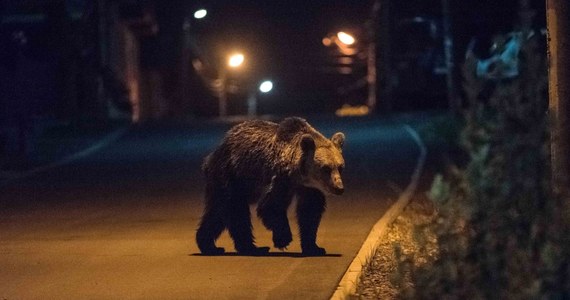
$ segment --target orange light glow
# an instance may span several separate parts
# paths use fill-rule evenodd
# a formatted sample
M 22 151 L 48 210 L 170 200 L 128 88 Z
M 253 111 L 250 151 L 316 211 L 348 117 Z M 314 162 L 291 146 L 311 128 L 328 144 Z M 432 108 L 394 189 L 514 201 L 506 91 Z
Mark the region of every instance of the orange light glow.
M 239 53 L 229 56 L 228 65 L 233 68 L 240 67 L 238 66 L 242 65 L 245 59 L 244 55 Z
M 351 35 L 345 32 L 341 32 L 343 31 L 337 33 L 337 36 L 340 42 L 346 45 L 351 45 L 355 43 L 355 38 Z

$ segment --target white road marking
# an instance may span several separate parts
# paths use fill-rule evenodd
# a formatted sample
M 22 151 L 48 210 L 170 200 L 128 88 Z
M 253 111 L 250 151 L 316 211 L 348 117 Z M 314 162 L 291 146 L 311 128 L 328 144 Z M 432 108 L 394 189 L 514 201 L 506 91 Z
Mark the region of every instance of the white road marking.
M 103 138 L 93 145 L 84 150 L 71 155 L 64 158 L 58 161 L 26 171 L 18 172 L 11 173 L 8 177 L 0 181 L 0 186 L 7 185 L 12 182 L 18 180 L 24 179 L 43 172 L 66 165 L 93 154 L 108 145 L 122 136 L 128 131 L 128 128 L 121 128 L 114 131 Z

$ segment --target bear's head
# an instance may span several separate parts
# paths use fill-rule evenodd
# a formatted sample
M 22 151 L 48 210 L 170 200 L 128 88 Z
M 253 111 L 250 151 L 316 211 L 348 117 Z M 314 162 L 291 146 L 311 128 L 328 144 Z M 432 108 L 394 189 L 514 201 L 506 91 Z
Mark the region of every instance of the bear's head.
M 315 137 L 309 134 L 304 134 L 301 139 L 301 148 L 302 152 L 301 167 L 301 184 L 305 186 L 315 188 L 326 194 L 330 194 L 341 195 L 344 191 L 343 182 L 341 176 L 345 165 L 342 150 L 345 138 L 344 133 L 338 132 L 332 136 L 330 140 L 321 136 Z

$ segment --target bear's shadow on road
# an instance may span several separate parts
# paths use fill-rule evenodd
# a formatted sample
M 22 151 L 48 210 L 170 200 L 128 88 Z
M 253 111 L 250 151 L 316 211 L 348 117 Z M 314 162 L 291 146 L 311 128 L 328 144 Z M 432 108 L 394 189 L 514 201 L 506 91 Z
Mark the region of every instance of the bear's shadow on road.
M 239 257 L 237 256 L 248 257 L 248 256 L 255 257 L 283 257 L 300 258 L 323 257 L 342 257 L 342 254 L 337 254 L 333 253 L 329 254 L 312 256 L 303 255 L 302 253 L 298 252 L 270 252 L 256 255 L 252 255 L 240 254 L 236 252 L 225 252 L 227 253 L 212 255 L 208 255 L 200 253 L 195 253 L 189 254 L 189 256 L 210 257 L 230 257 L 234 256 Z

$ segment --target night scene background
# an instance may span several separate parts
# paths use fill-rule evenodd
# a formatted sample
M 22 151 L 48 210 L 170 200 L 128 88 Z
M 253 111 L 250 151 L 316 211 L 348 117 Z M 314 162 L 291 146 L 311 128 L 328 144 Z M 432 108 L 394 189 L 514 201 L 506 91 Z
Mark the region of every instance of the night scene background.
M 392 1 L 384 11 L 375 13 L 370 1 L 113 1 L 102 3 L 95 1 L 3 1 L 1 38 L 3 119 L 10 118 L 17 108 L 15 102 L 29 102 L 26 115 L 64 119 L 100 117 L 111 112 L 133 114 L 137 120 L 177 117 L 213 117 L 218 113 L 214 81 L 220 77 L 227 56 L 239 50 L 245 54 L 244 67 L 227 73 L 230 91 L 229 114 L 244 114 L 247 96 L 264 78 L 273 79 L 275 88 L 270 95 L 263 95 L 258 108 L 260 114 L 281 114 L 333 112 L 344 104 L 357 105 L 366 104 L 367 93 L 366 78 L 368 62 L 368 45 L 377 37 L 378 111 L 407 111 L 431 109 L 445 109 L 448 105 L 446 86 L 447 68 L 444 43 L 445 31 L 442 1 Z M 449 37 L 452 41 L 453 62 L 458 68 L 464 60 L 466 49 L 471 39 L 477 39 L 481 56 L 489 56 L 492 35 L 513 31 L 520 27 L 520 0 L 502 1 L 471 1 L 449 4 Z M 342 53 L 336 45 L 325 46 L 322 39 L 344 30 L 356 38 L 352 53 Z M 538 30 L 545 28 L 544 5 L 543 1 L 529 1 L 526 9 L 535 15 L 529 23 Z M 198 9 L 206 9 L 208 13 L 203 19 L 196 19 L 193 15 Z M 18 80 L 17 74 L 34 85 L 31 89 Z M 27 101 L 12 100 L 19 97 Z
M 566 117 L 570 116 L 564 95 L 567 59 L 564 53 L 569 16 L 567 0 L 548 0 L 552 14 L 543 0 L 370 0 L 286 1 L 224 0 L 4 0 L 0 2 L 0 299 L 180 299 L 333 299 L 438 298 L 444 297 L 564 299 L 570 295 L 570 252 L 568 206 L 568 151 Z M 205 156 L 217 147 L 230 127 L 251 118 L 278 122 L 288 116 L 301 116 L 327 137 L 341 130 L 345 135 L 343 180 L 347 191 L 342 197 L 330 197 L 319 228 L 318 241 L 328 254 L 307 259 L 301 254 L 294 209 L 289 209 L 294 242 L 285 251 L 273 248 L 263 258 L 237 254 L 230 236 L 225 232 L 216 243 L 227 251 L 221 256 L 201 255 L 194 239 L 203 209 L 205 179 L 200 168 Z M 257 245 L 272 246 L 271 231 L 266 230 L 251 210 Z M 372 227 L 384 224 L 373 250 L 362 260 L 360 246 L 370 243 Z M 364 268 L 350 287 L 344 281 L 355 255 Z M 548 53 L 561 64 L 549 64 Z M 549 95 L 549 84 L 561 90 Z

